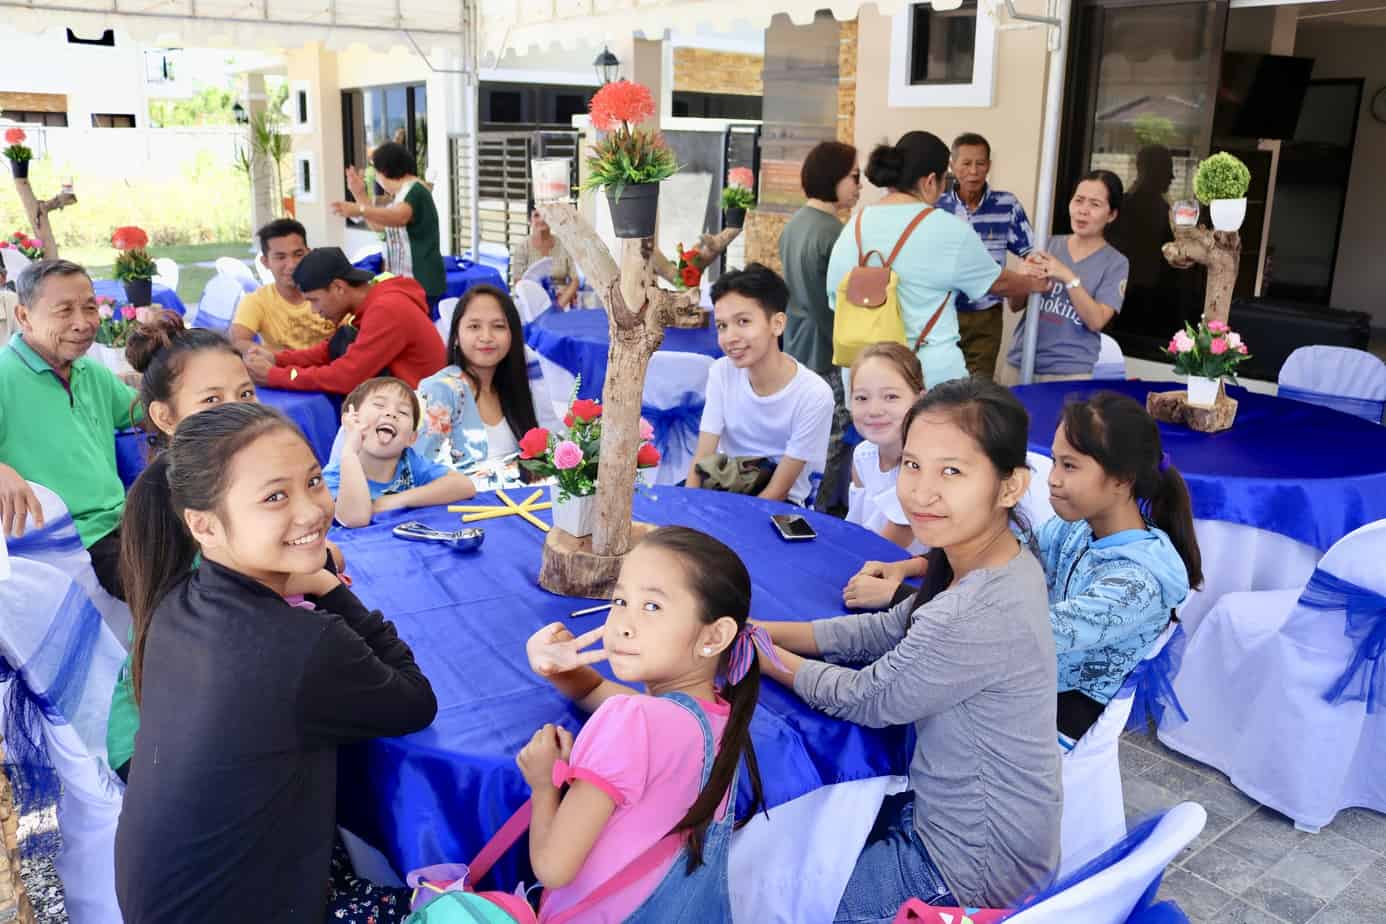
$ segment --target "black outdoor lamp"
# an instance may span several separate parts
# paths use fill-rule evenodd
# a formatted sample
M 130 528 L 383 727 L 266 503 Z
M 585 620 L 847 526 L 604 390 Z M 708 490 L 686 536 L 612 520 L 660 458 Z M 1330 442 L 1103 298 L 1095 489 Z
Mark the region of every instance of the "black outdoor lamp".
M 594 60 L 593 65 L 603 85 L 610 83 L 618 79 L 619 75 L 620 63 L 619 59 L 604 45 L 603 51 Z
M 237 124 L 244 125 L 249 123 L 249 117 L 245 108 L 240 102 L 236 102 L 232 108 L 234 120 Z

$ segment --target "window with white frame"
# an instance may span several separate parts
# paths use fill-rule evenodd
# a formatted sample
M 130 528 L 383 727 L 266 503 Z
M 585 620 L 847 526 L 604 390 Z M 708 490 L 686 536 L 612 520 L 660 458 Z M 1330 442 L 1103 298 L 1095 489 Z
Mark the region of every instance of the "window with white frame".
M 311 133 L 314 129 L 315 122 L 309 83 L 295 80 L 290 82 L 290 91 L 288 103 L 290 119 L 290 131 L 295 134 Z
M 940 9 L 933 3 L 913 3 L 894 17 L 892 25 L 891 74 L 889 102 L 892 107 L 989 107 L 993 104 L 996 24 L 991 5 L 985 0 L 965 0 L 953 9 Z
M 316 202 L 318 197 L 316 162 L 312 152 L 298 151 L 294 153 L 294 197 L 298 202 L 305 203 Z

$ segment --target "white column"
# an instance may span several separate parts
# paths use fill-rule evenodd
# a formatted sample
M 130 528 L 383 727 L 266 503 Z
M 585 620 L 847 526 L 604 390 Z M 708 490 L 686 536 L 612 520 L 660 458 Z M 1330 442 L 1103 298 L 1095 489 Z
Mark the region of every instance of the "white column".
M 342 148 L 342 117 L 336 53 L 325 49 L 317 42 L 286 53 L 290 93 L 289 102 L 292 151 L 287 189 L 293 190 L 297 219 L 305 225 L 311 247 L 342 246 L 345 238 L 345 221 L 328 210 L 330 202 L 344 198 L 344 158 Z M 298 125 L 299 93 L 306 94 L 307 120 Z M 303 174 L 306 168 L 309 178 L 309 188 L 303 189 Z

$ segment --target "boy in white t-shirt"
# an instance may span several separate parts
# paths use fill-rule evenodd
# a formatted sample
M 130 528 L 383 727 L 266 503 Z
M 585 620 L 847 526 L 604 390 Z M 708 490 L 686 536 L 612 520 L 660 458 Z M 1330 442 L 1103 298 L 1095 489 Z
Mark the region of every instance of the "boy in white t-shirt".
M 759 263 L 722 275 L 711 290 L 719 345 L 726 355 L 714 362 L 709 372 L 699 439 L 686 486 L 701 487 L 697 462 L 720 452 L 732 457 L 765 458 L 775 465 L 773 476 L 758 496 L 804 504 L 815 480 L 823 474 L 833 411 L 833 395 L 826 381 L 782 351 L 778 342 L 787 321 L 788 288 L 779 275 Z

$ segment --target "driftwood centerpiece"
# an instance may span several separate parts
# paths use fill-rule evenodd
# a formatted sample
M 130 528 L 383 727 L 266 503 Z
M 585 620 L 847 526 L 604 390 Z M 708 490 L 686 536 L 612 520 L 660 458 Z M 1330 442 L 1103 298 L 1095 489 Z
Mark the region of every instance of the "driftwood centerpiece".
M 1147 411 L 1158 420 L 1186 426 L 1197 431 L 1210 433 L 1230 429 L 1234 420 L 1238 405 L 1236 400 L 1227 395 L 1220 386 L 1214 407 L 1209 408 L 1189 405 L 1186 390 L 1147 393 Z
M 655 249 L 652 238 L 622 240 L 619 265 L 597 235 L 568 203 L 540 203 L 537 207 L 553 232 L 582 268 L 607 309 L 610 332 L 607 374 L 602 393 L 602 432 L 596 500 L 596 518 L 592 536 L 578 539 L 556 528 L 547 535 L 539 581 L 544 588 L 558 594 L 599 598 L 609 595 L 624 556 L 648 526 L 632 524 L 637 452 L 640 442 L 640 410 L 646 371 L 651 357 L 663 341 L 664 331 L 683 315 L 700 315 L 698 289 L 676 292 L 659 287 L 654 265 Z
M 694 249 L 698 253 L 697 265 L 702 273 L 720 256 L 741 233 L 742 228 L 726 228 L 716 234 L 703 233 Z M 657 276 L 677 286 L 682 286 L 683 282 L 679 277 L 679 270 L 675 262 L 670 260 L 660 251 L 656 250 L 653 259 L 653 267 Z M 696 313 L 686 312 L 678 314 L 670 326 L 674 327 L 695 329 L 708 326 L 708 313 L 700 308 Z
M 1239 266 L 1241 249 L 1239 232 L 1233 231 L 1217 231 L 1202 227 L 1185 227 L 1177 226 L 1173 229 L 1175 240 L 1163 245 L 1162 253 L 1166 261 L 1176 269 L 1188 269 L 1197 264 L 1207 268 L 1204 309 L 1202 317 L 1205 322 L 1215 320 L 1227 321 Z
M 43 243 L 43 259 L 56 259 L 58 255 L 58 248 L 49 218 L 50 213 L 74 204 L 78 201 L 74 193 L 62 192 L 50 199 L 39 201 L 33 191 L 28 178 L 15 178 L 14 183 L 35 237 Z

